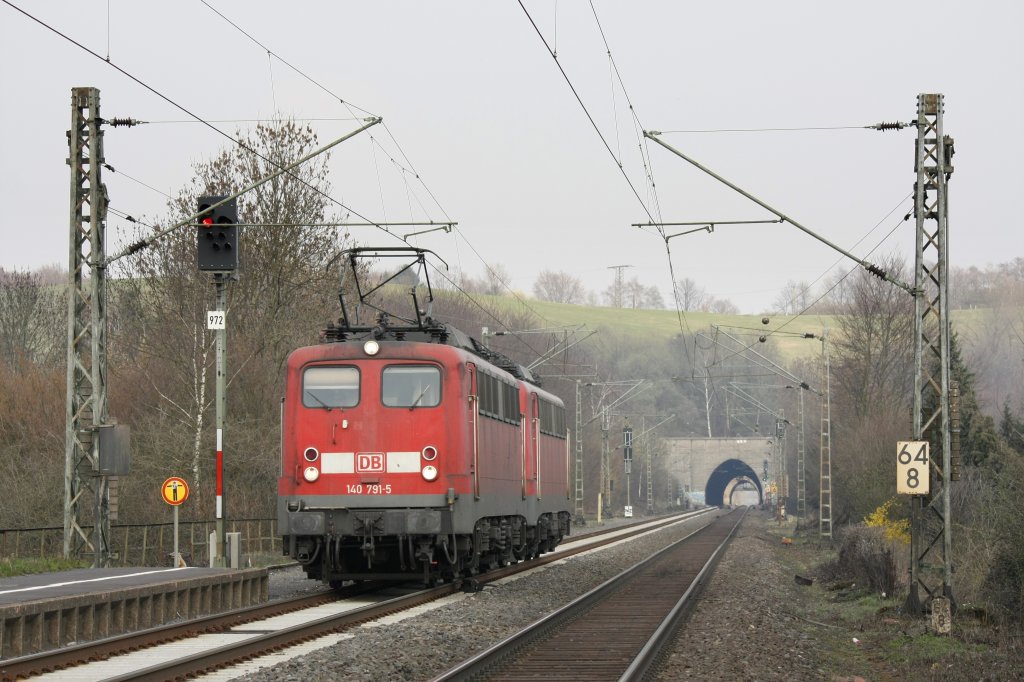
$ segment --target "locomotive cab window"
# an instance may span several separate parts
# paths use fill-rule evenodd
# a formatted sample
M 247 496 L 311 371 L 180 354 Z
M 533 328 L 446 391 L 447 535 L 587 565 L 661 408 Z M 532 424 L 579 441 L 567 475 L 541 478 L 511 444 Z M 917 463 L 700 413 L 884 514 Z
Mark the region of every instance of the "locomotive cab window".
M 326 409 L 352 407 L 359 403 L 359 372 L 357 368 L 348 366 L 312 366 L 303 371 L 302 388 L 302 402 L 305 407 Z
M 439 368 L 432 366 L 408 365 L 385 366 L 382 374 L 381 397 L 384 405 L 390 407 L 431 407 L 439 405 L 441 396 L 441 377 Z

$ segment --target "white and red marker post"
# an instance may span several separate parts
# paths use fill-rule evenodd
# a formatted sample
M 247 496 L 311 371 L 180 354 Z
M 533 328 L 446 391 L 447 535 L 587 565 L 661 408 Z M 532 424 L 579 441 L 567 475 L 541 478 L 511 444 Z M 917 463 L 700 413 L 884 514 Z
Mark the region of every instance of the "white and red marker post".
M 216 416 L 216 511 L 215 519 L 216 531 L 216 542 L 215 553 L 210 553 L 217 558 L 210 564 L 220 567 L 227 567 L 225 524 L 225 512 L 223 478 L 223 436 L 226 408 L 226 286 L 229 273 L 215 273 L 214 278 L 217 300 L 217 310 L 208 314 L 208 328 L 216 332 L 216 394 L 215 398 Z

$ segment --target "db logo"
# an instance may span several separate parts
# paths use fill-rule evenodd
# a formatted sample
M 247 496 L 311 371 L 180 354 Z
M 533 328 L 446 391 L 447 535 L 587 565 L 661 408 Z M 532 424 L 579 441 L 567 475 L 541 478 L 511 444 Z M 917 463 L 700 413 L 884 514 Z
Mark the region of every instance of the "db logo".
M 356 465 L 355 469 L 357 473 L 381 473 L 385 472 L 385 455 L 382 453 L 358 453 L 356 456 Z

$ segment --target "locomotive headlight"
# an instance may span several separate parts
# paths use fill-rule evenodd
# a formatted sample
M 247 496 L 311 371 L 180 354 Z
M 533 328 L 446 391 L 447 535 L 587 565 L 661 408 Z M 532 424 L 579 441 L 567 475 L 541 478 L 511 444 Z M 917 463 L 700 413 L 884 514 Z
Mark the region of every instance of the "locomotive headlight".
M 422 468 L 422 475 L 424 479 L 428 481 L 435 481 L 438 475 L 438 471 L 436 467 L 432 465 L 428 465 Z
M 319 478 L 320 472 L 318 468 L 314 466 L 307 466 L 303 471 L 303 477 L 306 481 L 311 483 L 316 481 Z
M 374 340 L 369 340 L 364 343 L 363 349 L 365 353 L 370 356 L 374 356 L 379 352 L 380 348 L 379 343 Z

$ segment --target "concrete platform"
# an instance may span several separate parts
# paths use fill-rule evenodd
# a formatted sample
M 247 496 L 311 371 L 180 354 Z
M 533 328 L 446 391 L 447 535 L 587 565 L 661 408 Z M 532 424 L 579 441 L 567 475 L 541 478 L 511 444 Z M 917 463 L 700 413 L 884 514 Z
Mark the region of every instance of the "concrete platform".
M 190 619 L 265 602 L 270 591 L 267 569 L 190 568 L 129 568 L 85 569 L 0 579 L 0 658 L 11 658 L 157 626 L 170 622 Z

